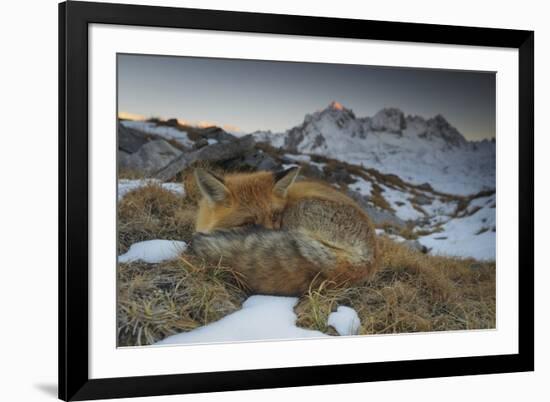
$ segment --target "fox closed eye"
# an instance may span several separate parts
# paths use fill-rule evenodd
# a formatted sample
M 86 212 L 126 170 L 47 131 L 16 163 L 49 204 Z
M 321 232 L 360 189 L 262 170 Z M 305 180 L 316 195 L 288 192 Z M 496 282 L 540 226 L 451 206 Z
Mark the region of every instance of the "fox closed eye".
M 299 168 L 295 167 L 279 172 L 260 172 L 248 174 L 231 174 L 220 176 L 201 168 L 197 168 L 194 173 L 196 184 L 202 196 L 196 224 L 196 230 L 209 232 L 218 229 L 224 229 L 260 225 L 265 228 L 276 229 L 281 228 L 281 217 L 289 199 L 289 193 L 298 175 Z

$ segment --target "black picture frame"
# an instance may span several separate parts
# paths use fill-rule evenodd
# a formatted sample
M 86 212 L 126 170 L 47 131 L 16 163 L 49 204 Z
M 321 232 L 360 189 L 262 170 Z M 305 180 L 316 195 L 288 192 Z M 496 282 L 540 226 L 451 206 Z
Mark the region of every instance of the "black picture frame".
M 528 31 L 392 22 L 282 15 L 70 1 L 59 5 L 59 398 L 66 400 L 81 400 L 282 387 L 497 373 L 528 371 L 534 370 L 534 67 L 534 32 Z M 513 48 L 519 51 L 519 237 L 519 341 L 517 354 L 323 366 L 98 379 L 89 379 L 88 322 L 88 175 L 88 25 L 93 23 L 157 27 L 186 28 L 221 31 L 314 36 Z

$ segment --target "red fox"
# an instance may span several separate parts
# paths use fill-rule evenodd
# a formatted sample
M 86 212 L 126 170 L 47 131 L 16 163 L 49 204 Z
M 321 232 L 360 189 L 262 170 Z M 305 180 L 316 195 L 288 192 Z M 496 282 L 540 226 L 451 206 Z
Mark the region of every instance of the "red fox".
M 202 197 L 196 222 L 196 232 L 191 242 L 190 251 L 205 259 L 216 262 L 220 260 L 242 274 L 251 290 L 256 293 L 278 295 L 301 295 L 308 290 L 313 281 L 328 281 L 334 284 L 347 284 L 364 280 L 376 271 L 378 263 L 378 252 L 374 228 L 368 217 L 354 201 L 339 191 L 327 185 L 311 181 L 297 181 L 299 168 L 292 168 L 279 173 L 265 172 L 230 174 L 220 177 L 203 169 L 195 169 L 194 176 Z

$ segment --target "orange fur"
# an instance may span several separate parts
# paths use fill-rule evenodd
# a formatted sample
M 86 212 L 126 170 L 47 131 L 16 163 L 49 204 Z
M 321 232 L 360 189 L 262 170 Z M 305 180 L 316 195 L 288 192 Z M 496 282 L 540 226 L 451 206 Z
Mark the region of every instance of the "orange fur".
M 197 234 L 193 241 L 193 250 L 204 257 L 223 259 L 245 275 L 252 289 L 263 293 L 278 294 L 302 294 L 314 279 L 332 281 L 336 284 L 356 282 L 366 278 L 377 269 L 378 253 L 374 229 L 368 217 L 353 200 L 330 186 L 318 182 L 306 181 L 294 181 L 297 171 L 288 173 L 278 180 L 271 172 L 263 172 L 226 175 L 223 179 L 202 172 L 196 176 L 203 193 L 196 224 Z

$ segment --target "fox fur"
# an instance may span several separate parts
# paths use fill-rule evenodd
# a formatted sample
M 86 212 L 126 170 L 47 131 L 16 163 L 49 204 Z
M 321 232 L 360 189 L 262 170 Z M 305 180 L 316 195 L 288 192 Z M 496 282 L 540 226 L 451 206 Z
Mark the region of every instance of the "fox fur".
M 216 262 L 220 260 L 242 274 L 251 291 L 257 293 L 279 295 L 300 295 L 307 292 L 312 283 L 326 281 L 337 285 L 353 283 L 366 279 L 376 271 L 378 263 L 378 252 L 374 228 L 369 218 L 353 200 L 328 185 L 311 181 L 296 181 L 299 169 L 293 168 L 278 173 L 266 172 L 229 174 L 221 177 L 202 169 L 195 170 L 194 176 L 202 197 L 196 222 L 196 232 L 191 242 L 190 251 L 207 260 Z

